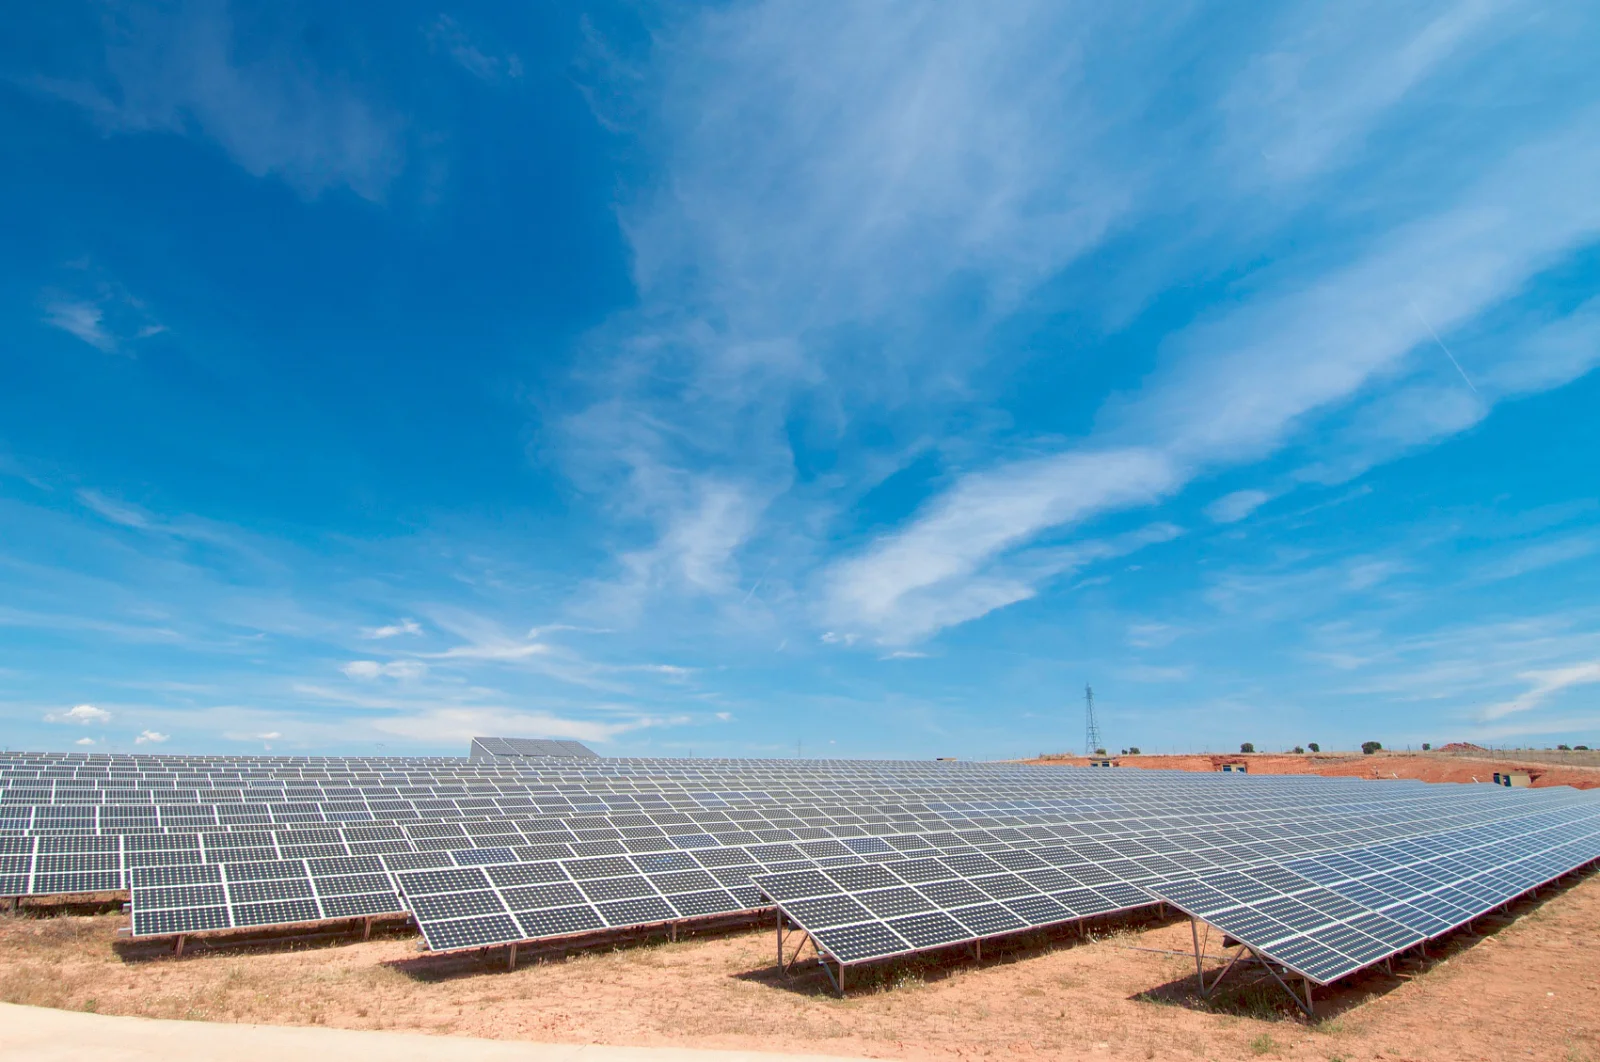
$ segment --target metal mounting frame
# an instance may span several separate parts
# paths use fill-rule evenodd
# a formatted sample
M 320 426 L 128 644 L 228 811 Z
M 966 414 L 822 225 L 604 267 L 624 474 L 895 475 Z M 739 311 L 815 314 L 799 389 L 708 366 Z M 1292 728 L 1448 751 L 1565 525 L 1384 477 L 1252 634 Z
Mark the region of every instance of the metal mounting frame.
M 1249 957 L 1245 961 L 1258 963 L 1271 976 L 1307 1017 L 1315 1018 L 1312 982 L 1309 977 L 1301 977 L 1304 987 L 1304 998 L 1277 971 L 1278 964 L 1243 942 L 1239 942 L 1238 949 L 1220 973 L 1216 975 L 1208 986 L 1205 979 L 1202 950 L 1198 928 L 1200 920 L 1191 915 L 1191 935 L 1194 947 L 1197 980 L 1201 999 L 1208 999 L 1220 983 L 1242 958 Z
M 830 966 L 828 959 L 809 932 L 798 926 L 786 932 L 786 918 L 781 908 L 775 908 L 775 927 L 777 960 L 780 973 L 787 980 L 807 944 L 811 945 L 816 961 L 837 993 L 842 998 L 845 994 L 845 964 L 835 958 L 838 969 L 836 974 Z M 800 938 L 792 953 L 786 955 L 788 939 L 795 936 Z

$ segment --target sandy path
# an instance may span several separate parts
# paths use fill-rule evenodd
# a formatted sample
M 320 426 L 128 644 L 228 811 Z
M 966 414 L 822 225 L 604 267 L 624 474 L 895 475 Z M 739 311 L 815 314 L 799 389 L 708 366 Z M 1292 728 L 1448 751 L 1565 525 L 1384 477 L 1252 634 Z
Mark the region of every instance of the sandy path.
M 534 1043 L 322 1028 L 220 1024 L 79 1013 L 0 1003 L 0 1060 L 38 1062 L 199 1062 L 225 1058 L 231 1062 L 283 1062 L 287 1059 L 337 1058 L 342 1062 L 807 1062 L 841 1062 L 836 1056 L 773 1054 L 763 1052 Z

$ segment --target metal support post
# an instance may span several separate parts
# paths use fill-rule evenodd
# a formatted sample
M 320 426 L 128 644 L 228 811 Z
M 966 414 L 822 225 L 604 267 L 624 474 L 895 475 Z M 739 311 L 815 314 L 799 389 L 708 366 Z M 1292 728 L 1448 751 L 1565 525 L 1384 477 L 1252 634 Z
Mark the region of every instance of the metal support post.
M 1306 1013 L 1308 1017 L 1314 1017 L 1311 1000 L 1309 979 L 1305 979 L 1307 992 L 1305 1000 L 1301 999 L 1299 992 L 1289 986 L 1273 967 L 1271 962 L 1251 949 L 1254 955 L 1273 978 L 1294 1001 L 1299 1009 Z
M 795 962 L 797 962 L 804 947 L 809 941 L 815 949 L 815 943 L 807 931 L 797 929 L 797 934 L 800 938 L 792 954 L 786 956 L 785 947 L 787 936 L 784 932 L 784 919 L 780 910 L 776 919 L 776 951 L 778 967 L 783 977 L 788 978 Z M 823 960 L 819 951 L 818 960 Z
M 185 936 L 181 934 L 176 937 L 174 953 L 176 957 L 182 957 L 185 943 Z
M 362 941 L 370 941 L 373 923 L 373 918 L 369 916 L 363 919 L 363 930 Z
M 1198 932 L 1198 920 L 1191 916 L 1191 934 L 1194 950 L 1197 978 L 1199 985 L 1199 993 L 1202 999 L 1206 998 L 1206 987 L 1203 973 L 1202 958 Z
M 819 955 L 819 964 L 830 983 L 842 998 L 844 994 L 844 964 L 839 962 L 839 974 L 836 978 L 825 957 Z
M 514 970 L 516 965 L 518 946 L 515 942 L 508 947 L 507 967 L 508 971 Z
M 1202 995 L 1207 996 L 1212 993 L 1239 960 L 1248 952 L 1248 948 L 1241 945 L 1221 972 L 1212 979 L 1210 987 L 1204 990 Z

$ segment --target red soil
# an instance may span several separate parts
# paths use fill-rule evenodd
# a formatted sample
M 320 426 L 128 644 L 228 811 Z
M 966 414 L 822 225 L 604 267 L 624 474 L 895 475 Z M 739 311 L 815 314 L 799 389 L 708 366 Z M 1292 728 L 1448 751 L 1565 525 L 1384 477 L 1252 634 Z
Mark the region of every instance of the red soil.
M 1300 755 L 1267 753 L 1115 756 L 1121 767 L 1209 772 L 1219 770 L 1223 763 L 1246 763 L 1251 774 L 1307 774 L 1389 779 L 1394 778 L 1453 783 L 1490 782 L 1495 772 L 1519 771 L 1527 773 L 1534 787 L 1565 785 L 1583 789 L 1600 787 L 1600 767 L 1556 765 L 1516 761 L 1514 753 L 1502 754 L 1485 750 L 1479 755 L 1380 752 L 1369 756 L 1358 753 L 1331 753 Z M 1089 761 L 1083 757 L 1049 757 L 1025 762 L 1086 765 Z

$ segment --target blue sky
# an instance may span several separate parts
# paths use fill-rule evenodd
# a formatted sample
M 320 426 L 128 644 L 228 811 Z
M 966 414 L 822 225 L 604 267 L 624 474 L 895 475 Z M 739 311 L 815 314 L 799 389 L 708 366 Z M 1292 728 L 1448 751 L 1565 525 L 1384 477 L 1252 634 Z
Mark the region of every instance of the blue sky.
M 62 3 L 10 17 L 0 56 L 0 722 L 9 747 L 202 752 L 461 752 L 473 732 L 578 737 L 609 754 L 1007 756 L 1081 746 L 1081 687 L 1093 682 L 1108 744 L 1152 750 L 1446 742 L 1600 744 L 1600 72 L 1600 12 L 1586 2 L 1284 3 L 1265 18 L 1222 4 L 816 4 L 786 0 L 705 5 Z

